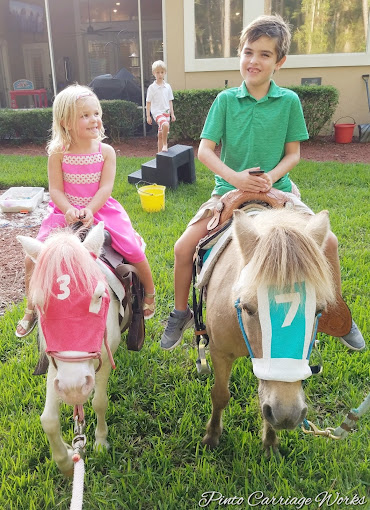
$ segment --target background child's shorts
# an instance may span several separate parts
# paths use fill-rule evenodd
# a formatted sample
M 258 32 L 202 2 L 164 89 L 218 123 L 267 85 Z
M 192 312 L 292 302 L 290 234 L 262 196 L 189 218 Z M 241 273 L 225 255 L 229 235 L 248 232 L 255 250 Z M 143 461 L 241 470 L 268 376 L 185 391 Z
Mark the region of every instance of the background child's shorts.
M 194 217 L 190 221 L 187 226 L 191 226 L 199 221 L 203 218 L 212 217 L 214 213 L 214 210 L 221 197 L 220 195 L 212 195 L 210 199 L 201 205 Z M 298 189 L 294 183 L 292 183 L 294 187 L 292 188 L 292 192 L 285 192 L 288 198 L 293 202 L 293 206 L 294 210 L 312 215 L 315 214 L 307 205 L 303 203 L 297 195 Z
M 170 123 L 170 114 L 166 113 L 160 113 L 155 119 L 156 124 L 157 122 L 158 128 L 158 132 L 161 132 L 162 130 L 163 125 L 166 121 L 169 125 Z

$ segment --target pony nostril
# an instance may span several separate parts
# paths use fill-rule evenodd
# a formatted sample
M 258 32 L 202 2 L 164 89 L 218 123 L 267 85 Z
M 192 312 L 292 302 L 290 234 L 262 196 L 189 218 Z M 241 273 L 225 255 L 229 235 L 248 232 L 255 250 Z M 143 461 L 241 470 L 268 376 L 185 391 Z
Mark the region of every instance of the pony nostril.
M 85 382 L 83 386 L 83 391 L 85 394 L 89 394 L 92 390 L 94 386 L 94 379 L 91 375 L 87 375 L 85 378 Z
M 267 404 L 264 404 L 262 409 L 262 413 L 265 419 L 269 422 L 273 422 L 274 418 L 273 419 L 273 414 L 271 406 Z
M 302 409 L 299 421 L 299 423 L 302 423 L 305 418 L 307 414 L 307 410 L 308 410 L 307 406 L 306 406 Z

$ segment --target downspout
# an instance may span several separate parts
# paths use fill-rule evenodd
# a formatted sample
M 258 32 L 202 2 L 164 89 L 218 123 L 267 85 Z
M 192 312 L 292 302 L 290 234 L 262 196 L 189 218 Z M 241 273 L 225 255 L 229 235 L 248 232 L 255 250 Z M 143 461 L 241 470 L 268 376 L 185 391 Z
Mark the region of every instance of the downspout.
M 141 13 L 141 0 L 138 0 L 138 10 L 139 32 L 139 41 L 140 59 L 140 63 L 141 85 L 142 107 L 143 130 L 143 133 L 146 138 L 146 118 L 145 99 L 144 84 L 143 65 L 143 61 L 142 40 L 142 36 Z
M 51 68 L 53 86 L 54 96 L 55 97 L 57 93 L 56 74 L 55 72 L 54 57 L 52 38 L 51 28 L 50 17 L 49 5 L 48 0 L 45 0 L 45 6 L 46 20 L 48 36 L 49 49 Z

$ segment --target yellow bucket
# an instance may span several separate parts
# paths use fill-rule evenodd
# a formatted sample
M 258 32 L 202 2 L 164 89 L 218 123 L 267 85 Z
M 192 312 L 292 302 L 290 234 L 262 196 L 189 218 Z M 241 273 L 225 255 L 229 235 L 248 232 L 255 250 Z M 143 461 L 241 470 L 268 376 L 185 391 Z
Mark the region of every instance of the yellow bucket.
M 144 186 L 137 188 L 140 198 L 142 207 L 145 211 L 150 212 L 157 212 L 165 208 L 165 186 L 154 184 Z

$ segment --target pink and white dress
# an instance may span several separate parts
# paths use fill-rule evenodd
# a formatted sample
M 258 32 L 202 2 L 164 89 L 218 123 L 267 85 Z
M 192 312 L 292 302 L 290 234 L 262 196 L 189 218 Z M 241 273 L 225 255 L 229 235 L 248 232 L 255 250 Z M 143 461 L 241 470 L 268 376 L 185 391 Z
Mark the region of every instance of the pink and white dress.
M 62 162 L 62 168 L 65 194 L 71 205 L 79 209 L 86 207 L 98 190 L 104 161 L 100 144 L 99 152 L 90 154 L 64 154 Z M 94 215 L 94 224 L 104 220 L 105 228 L 111 235 L 113 248 L 118 252 L 129 262 L 135 263 L 143 261 L 145 257 L 144 252 L 145 244 L 142 238 L 133 228 L 127 213 L 119 202 L 110 197 L 102 207 Z M 52 212 L 42 222 L 37 238 L 43 242 L 53 229 L 67 225 L 64 215 L 52 201 L 49 204 Z

